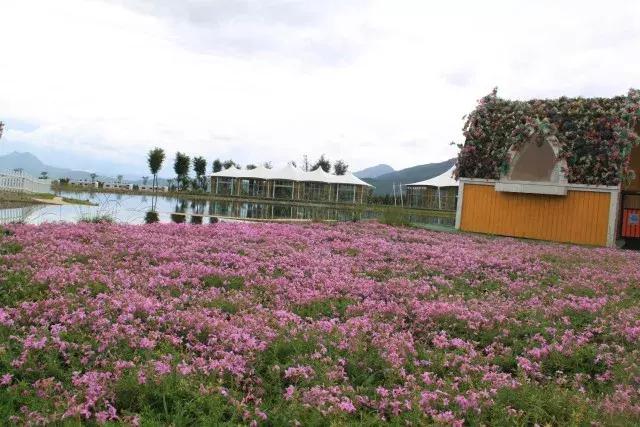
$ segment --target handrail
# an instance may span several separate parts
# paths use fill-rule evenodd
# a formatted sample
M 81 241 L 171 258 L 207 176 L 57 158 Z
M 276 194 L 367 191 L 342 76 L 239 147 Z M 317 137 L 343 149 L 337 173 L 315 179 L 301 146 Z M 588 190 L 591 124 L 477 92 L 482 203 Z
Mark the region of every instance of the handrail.
M 0 191 L 20 192 L 37 193 L 51 193 L 51 179 L 38 179 L 22 172 L 8 171 L 0 171 Z

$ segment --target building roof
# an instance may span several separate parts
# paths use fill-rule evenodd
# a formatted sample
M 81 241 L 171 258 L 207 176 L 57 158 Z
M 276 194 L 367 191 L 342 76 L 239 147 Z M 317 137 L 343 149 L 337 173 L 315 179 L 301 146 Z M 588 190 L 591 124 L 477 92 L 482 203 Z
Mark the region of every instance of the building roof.
M 432 178 L 422 181 L 410 184 L 406 184 L 406 186 L 422 186 L 445 187 L 458 187 L 458 182 L 453 176 L 455 169 L 455 165 L 448 170 L 442 174 Z
M 498 98 L 496 90 L 481 99 L 475 110 L 468 115 L 463 131 L 465 138 L 458 157 L 456 176 L 468 178 L 498 179 L 510 170 L 510 149 L 520 150 L 527 143 L 549 143 L 558 148 L 558 160 L 565 160 L 567 166 L 564 172 L 570 183 L 601 185 L 616 185 L 630 177 L 629 156 L 632 148 L 640 143 L 640 139 L 637 135 L 640 123 L 640 91 L 631 89 L 627 95 L 610 98 L 579 98 L 537 99 L 525 101 Z
M 306 172 L 288 163 L 286 166 L 278 169 L 268 169 L 263 166 L 258 166 L 257 168 L 249 170 L 232 167 L 209 175 L 216 177 L 257 179 L 272 180 L 286 180 L 300 182 L 316 182 L 340 184 L 358 185 L 374 187 L 350 173 L 342 175 L 336 175 L 325 172 L 320 168 L 313 171 Z

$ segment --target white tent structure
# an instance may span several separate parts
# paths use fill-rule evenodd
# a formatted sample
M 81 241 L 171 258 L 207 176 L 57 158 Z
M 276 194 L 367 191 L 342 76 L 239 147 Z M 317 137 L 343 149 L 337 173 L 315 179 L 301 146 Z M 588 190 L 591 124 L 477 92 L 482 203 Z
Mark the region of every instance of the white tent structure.
M 325 172 L 319 168 L 313 171 L 304 171 L 288 163 L 283 167 L 276 169 L 268 169 L 262 166 L 252 169 L 244 170 L 233 167 L 210 175 L 212 192 L 219 195 L 250 196 L 279 199 L 299 199 L 303 200 L 363 203 L 366 191 L 374 187 L 350 173 L 342 175 L 336 175 Z
M 406 184 L 407 190 L 407 197 L 411 206 L 416 207 L 428 207 L 440 209 L 446 207 L 450 208 L 450 203 L 443 203 L 442 189 L 448 187 L 447 198 L 451 197 L 450 192 L 455 199 L 457 194 L 458 182 L 453 176 L 455 165 L 442 174 L 426 180 L 409 184 Z M 424 202 L 429 191 L 435 189 L 437 196 L 435 205 L 425 206 Z
M 432 178 L 422 181 L 410 184 L 406 184 L 406 186 L 420 186 L 445 187 L 458 187 L 458 181 L 453 178 L 453 173 L 455 169 L 455 165 L 448 170 L 442 174 Z

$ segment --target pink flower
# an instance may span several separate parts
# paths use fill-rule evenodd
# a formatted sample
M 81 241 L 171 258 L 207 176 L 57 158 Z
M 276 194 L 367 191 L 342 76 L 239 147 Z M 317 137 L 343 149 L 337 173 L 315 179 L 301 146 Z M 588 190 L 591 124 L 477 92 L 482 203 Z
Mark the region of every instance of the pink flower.
M 141 385 L 146 383 L 147 379 L 144 371 L 140 370 L 137 375 L 138 383 L 141 384 Z
M 168 364 L 164 362 L 160 361 L 156 361 L 155 364 L 155 370 L 158 375 L 163 376 L 169 374 L 171 371 L 171 366 Z
M 14 376 L 10 373 L 8 373 L 3 375 L 0 378 L 0 385 L 4 385 L 3 386 L 11 384 L 13 377 Z
M 285 390 L 284 396 L 285 400 L 290 400 L 292 399 L 295 392 L 295 388 L 293 385 L 289 385 Z

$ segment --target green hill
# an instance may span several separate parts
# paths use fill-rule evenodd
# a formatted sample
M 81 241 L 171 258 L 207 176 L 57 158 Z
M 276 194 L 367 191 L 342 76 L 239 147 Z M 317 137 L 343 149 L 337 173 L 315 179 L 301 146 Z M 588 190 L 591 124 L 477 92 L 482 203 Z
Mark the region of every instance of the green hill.
M 374 191 L 375 195 L 393 194 L 393 184 L 395 183 L 397 189 L 397 183 L 406 184 L 425 180 L 439 175 L 445 172 L 455 164 L 456 159 L 453 158 L 443 162 L 420 165 L 385 174 L 374 178 L 367 178 L 363 180 L 376 187 Z

